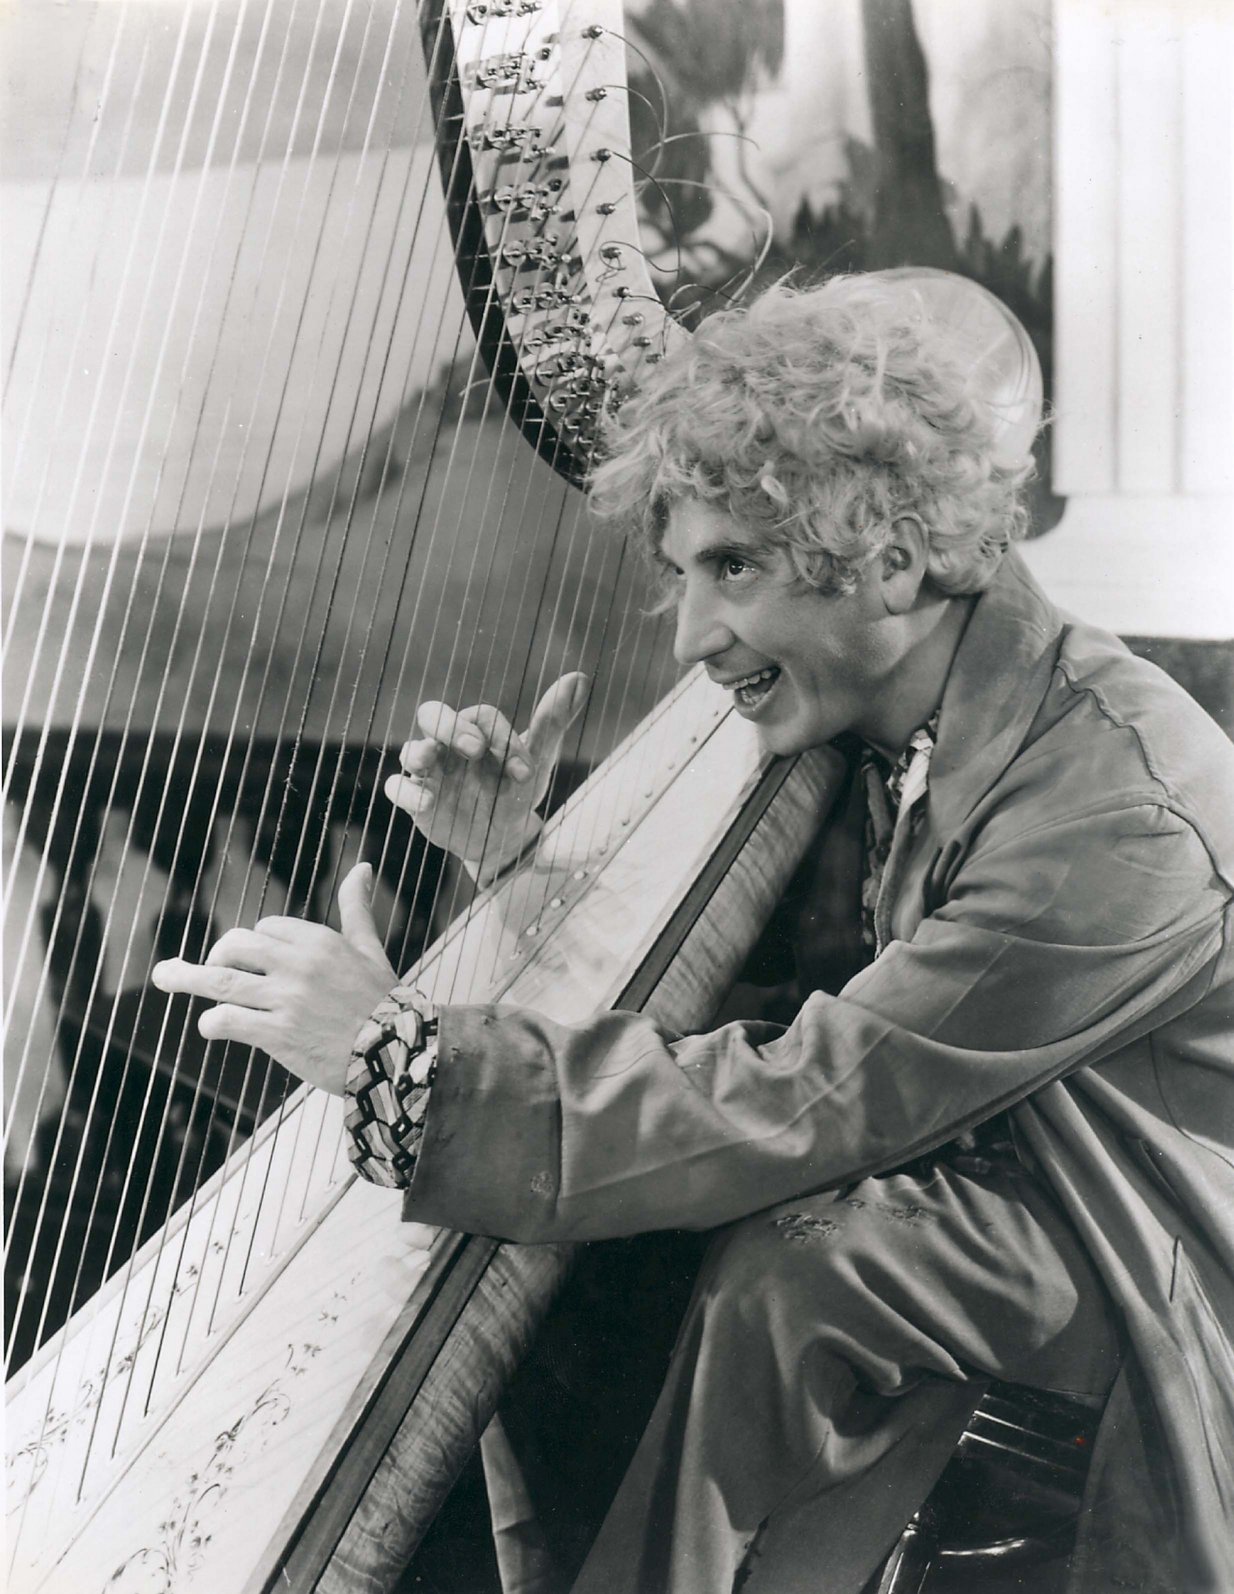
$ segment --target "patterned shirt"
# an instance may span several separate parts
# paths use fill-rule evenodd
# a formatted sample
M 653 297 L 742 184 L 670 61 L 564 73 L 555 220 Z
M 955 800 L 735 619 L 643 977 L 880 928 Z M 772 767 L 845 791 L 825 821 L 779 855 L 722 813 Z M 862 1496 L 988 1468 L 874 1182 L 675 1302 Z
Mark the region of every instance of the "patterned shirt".
M 929 767 L 937 737 L 939 714 L 937 710 L 928 723 L 916 732 L 893 765 L 868 745 L 861 750 L 861 776 L 866 788 L 867 806 L 865 829 L 866 864 L 861 897 L 862 940 L 876 954 L 881 951 L 875 927 L 875 912 L 897 825 L 902 811 L 905 823 L 915 828 L 921 821 Z

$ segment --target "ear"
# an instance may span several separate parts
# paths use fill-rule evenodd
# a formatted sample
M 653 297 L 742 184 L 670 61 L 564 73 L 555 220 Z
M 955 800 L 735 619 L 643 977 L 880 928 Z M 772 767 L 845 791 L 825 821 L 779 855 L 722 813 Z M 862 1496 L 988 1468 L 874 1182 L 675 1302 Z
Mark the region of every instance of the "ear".
M 903 515 L 894 522 L 881 556 L 880 595 L 888 614 L 903 614 L 909 612 L 916 604 L 927 570 L 929 543 L 928 535 L 921 521 L 914 515 Z

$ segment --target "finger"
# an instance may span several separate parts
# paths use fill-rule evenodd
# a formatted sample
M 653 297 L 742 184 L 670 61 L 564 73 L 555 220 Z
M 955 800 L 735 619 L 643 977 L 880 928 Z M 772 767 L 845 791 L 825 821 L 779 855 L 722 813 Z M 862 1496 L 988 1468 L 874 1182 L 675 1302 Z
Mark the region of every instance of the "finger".
M 384 783 L 383 790 L 389 801 L 415 819 L 430 812 L 436 803 L 436 795 L 434 791 L 408 776 L 391 775 Z
M 204 1039 L 214 1041 L 230 1041 L 258 1047 L 272 1054 L 277 1041 L 276 1027 L 267 1014 L 244 1007 L 224 1004 L 210 1008 L 200 1015 L 197 1022 L 198 1031 Z
M 340 883 L 338 894 L 338 906 L 343 937 L 357 950 L 384 965 L 387 961 L 384 946 L 375 924 L 371 906 L 373 871 L 370 864 L 362 862 L 352 868 Z
M 268 974 L 277 955 L 277 950 L 268 938 L 252 930 L 233 928 L 222 936 L 209 950 L 205 962 L 210 965 L 231 967 L 259 974 Z
M 155 965 L 151 977 L 157 988 L 166 992 L 202 997 L 215 1002 L 230 1002 L 240 1008 L 262 1010 L 272 1004 L 271 982 L 263 976 L 234 968 L 196 964 L 180 959 L 168 959 Z
M 400 1225 L 399 1237 L 412 1249 L 427 1251 L 431 1248 L 441 1231 L 437 1226 L 411 1222 Z
M 490 751 L 499 757 L 504 755 L 514 737 L 513 728 L 506 716 L 493 704 L 479 704 L 463 710 L 459 717 L 460 721 L 474 727 L 485 740 Z
M 408 741 L 399 752 L 399 763 L 403 770 L 409 774 L 416 775 L 426 774 L 435 769 L 440 760 L 441 748 L 436 741 L 429 739 Z
M 474 725 L 467 721 L 460 721 L 460 716 L 446 704 L 434 701 L 420 705 L 416 717 L 418 726 L 426 735 L 468 760 L 482 757 L 488 745 Z
M 323 927 L 300 918 L 278 915 L 261 918 L 254 927 L 255 932 L 279 943 L 304 947 L 319 936 Z
M 590 685 L 588 677 L 581 672 L 571 672 L 562 677 L 550 687 L 534 710 L 525 735 L 525 743 L 535 761 L 555 758 L 566 731 L 581 711 L 587 701 Z
M 463 712 L 485 736 L 491 753 L 502 761 L 502 766 L 516 782 L 524 783 L 531 778 L 533 767 L 530 755 L 522 739 L 515 732 L 508 719 L 495 706 L 485 704 Z

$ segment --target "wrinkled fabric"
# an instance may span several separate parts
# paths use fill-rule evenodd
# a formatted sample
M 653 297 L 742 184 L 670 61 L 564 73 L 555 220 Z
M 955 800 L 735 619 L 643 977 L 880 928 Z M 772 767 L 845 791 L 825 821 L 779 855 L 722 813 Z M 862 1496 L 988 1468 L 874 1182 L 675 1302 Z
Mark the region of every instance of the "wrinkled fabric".
M 890 1175 L 782 1204 L 721 1230 L 710 1246 L 654 1414 L 573 1594 L 859 1594 L 945 1466 L 991 1377 L 1102 1400 L 1119 1366 L 1118 1336 L 1103 1289 L 1064 1215 L 1021 1169 L 1002 1167 L 971 1175 L 942 1164 L 926 1176 Z
M 1133 658 L 1114 637 L 1060 616 L 1013 554 L 974 608 L 944 694 L 923 819 L 888 861 L 875 917 L 883 954 L 834 996 L 813 992 L 792 1025 L 730 1024 L 709 1035 L 675 1038 L 641 1015 L 613 1013 L 570 1027 L 512 1008 L 448 1008 L 441 1017 L 440 1068 L 407 1211 L 418 1219 L 526 1241 L 597 1238 L 669 1227 L 712 1228 L 795 1197 L 893 1169 L 1005 1110 L 1118 1306 L 1131 1353 L 1115 1387 L 1096 1449 L 1072 1581 L 1074 1591 L 1138 1586 L 1223 1590 L 1234 1562 L 1234 1047 L 1234 750 L 1205 714 L 1156 667 Z

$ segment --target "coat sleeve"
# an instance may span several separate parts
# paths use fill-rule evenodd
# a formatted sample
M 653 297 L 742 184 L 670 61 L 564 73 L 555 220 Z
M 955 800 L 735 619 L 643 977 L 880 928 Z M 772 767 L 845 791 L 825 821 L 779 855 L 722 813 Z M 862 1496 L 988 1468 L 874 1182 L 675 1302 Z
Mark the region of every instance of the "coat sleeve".
M 1100 1059 L 1196 1000 L 1219 950 L 1225 892 L 1192 828 L 1166 808 L 1147 804 L 1060 818 L 1033 831 L 1000 826 L 970 852 L 942 902 L 908 941 L 895 942 L 837 996 L 814 993 L 790 1027 L 732 1023 L 710 1034 L 674 1040 L 643 1015 L 612 1013 L 569 1027 L 505 1006 L 445 1009 L 441 1019 L 440 1065 L 406 1215 L 467 1230 L 529 1241 L 597 1238 L 671 1227 L 711 1227 L 803 1193 L 894 1167 L 1020 1099 L 1054 1077 Z

